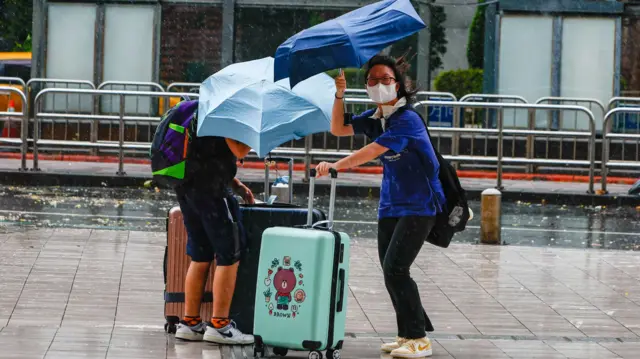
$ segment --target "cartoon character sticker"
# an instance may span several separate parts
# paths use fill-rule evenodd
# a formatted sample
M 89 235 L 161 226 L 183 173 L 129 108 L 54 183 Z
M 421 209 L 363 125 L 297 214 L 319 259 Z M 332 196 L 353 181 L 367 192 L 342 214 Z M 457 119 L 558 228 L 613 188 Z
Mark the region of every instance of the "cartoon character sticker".
M 303 284 L 302 263 L 298 260 L 294 260 L 289 256 L 280 257 L 283 265 L 281 267 L 279 258 L 274 258 L 267 272 L 267 277 L 264 282 L 266 287 L 263 292 L 266 306 L 269 311 L 269 315 L 281 318 L 295 318 L 299 313 L 301 305 L 306 299 L 306 292 L 300 288 Z
M 306 297 L 306 293 L 301 289 L 299 289 L 295 292 L 294 297 L 294 298 L 297 303 L 303 303 Z
M 280 266 L 274 277 L 274 286 L 277 292 L 275 296 L 275 299 L 277 303 L 277 309 L 287 310 L 292 299 L 291 294 L 296 285 L 296 280 L 295 273 L 293 268 L 284 269 Z

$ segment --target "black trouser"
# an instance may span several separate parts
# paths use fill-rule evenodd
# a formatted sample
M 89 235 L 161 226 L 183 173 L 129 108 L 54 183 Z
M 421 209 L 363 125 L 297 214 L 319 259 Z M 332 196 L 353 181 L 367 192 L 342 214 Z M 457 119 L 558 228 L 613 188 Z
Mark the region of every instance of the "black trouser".
M 396 218 L 381 218 L 378 223 L 378 251 L 383 270 L 386 287 L 390 295 L 396 313 L 398 330 L 398 336 L 403 338 L 414 339 L 426 337 L 426 331 L 434 331 L 433 327 L 422 305 L 417 285 L 410 275 L 410 267 L 416 258 L 435 222 L 435 217 L 413 216 Z

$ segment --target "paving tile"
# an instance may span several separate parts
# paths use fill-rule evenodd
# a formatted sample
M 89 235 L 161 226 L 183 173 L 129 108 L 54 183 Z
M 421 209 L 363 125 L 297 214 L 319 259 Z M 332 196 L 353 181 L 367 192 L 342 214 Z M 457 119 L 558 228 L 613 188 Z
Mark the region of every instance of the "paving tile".
M 425 307 L 436 329 L 434 333 L 434 358 L 553 358 L 633 358 L 640 349 L 640 270 L 640 252 L 608 252 L 546 248 L 472 246 L 456 244 L 445 250 L 426 245 L 411 269 Z M 253 356 L 247 350 L 236 352 L 203 343 L 181 343 L 163 332 L 163 279 L 161 273 L 166 238 L 163 233 L 62 229 L 24 231 L 4 240 L 0 245 L 0 273 L 12 272 L 12 276 L 0 275 L 0 359 L 9 355 L 25 358 L 84 358 L 204 358 L 227 359 Z M 395 316 L 385 287 L 374 241 L 358 240 L 353 244 L 346 330 L 356 336 L 345 339 L 344 358 L 387 358 L 379 352 L 381 337 L 393 337 L 397 331 Z M 292 352 L 288 357 L 306 358 L 305 352 Z M 512 340 L 514 336 L 527 340 Z
M 606 348 L 610 351 L 618 355 L 623 358 L 628 359 L 633 359 L 639 357 L 640 349 L 640 343 L 626 343 L 606 342 L 604 343 L 600 343 L 601 346 Z
M 592 359 L 590 358 L 598 359 L 621 358 L 618 355 L 597 343 L 584 343 L 552 342 L 547 342 L 548 345 L 569 358 Z
M 566 356 L 547 344 L 541 341 L 517 340 L 493 340 L 492 343 L 510 357 L 516 359 L 536 358 L 561 359 L 567 358 Z
M 453 357 L 457 359 L 493 358 L 497 359 L 510 358 L 505 352 L 488 340 L 437 340 L 438 343 Z

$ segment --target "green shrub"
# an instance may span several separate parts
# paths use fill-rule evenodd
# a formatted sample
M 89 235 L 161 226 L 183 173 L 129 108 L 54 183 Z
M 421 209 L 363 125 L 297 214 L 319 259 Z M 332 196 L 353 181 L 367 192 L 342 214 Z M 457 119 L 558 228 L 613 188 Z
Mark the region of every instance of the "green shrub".
M 465 95 L 473 93 L 482 93 L 483 89 L 483 70 L 477 69 L 469 69 L 465 70 L 454 70 L 441 72 L 435 80 L 434 85 L 437 91 L 454 93 L 458 100 Z

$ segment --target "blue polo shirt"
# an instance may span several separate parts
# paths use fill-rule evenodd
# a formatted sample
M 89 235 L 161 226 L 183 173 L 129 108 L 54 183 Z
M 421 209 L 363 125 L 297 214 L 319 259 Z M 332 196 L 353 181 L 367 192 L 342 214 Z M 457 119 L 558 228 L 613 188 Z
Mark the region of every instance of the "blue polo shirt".
M 378 214 L 378 218 L 412 216 L 434 216 L 441 211 L 446 204 L 446 200 L 439 177 L 439 164 L 423 122 L 419 115 L 413 111 L 407 109 L 407 105 L 397 109 L 384 121 L 386 129 L 383 129 L 381 120 L 372 118 L 376 110 L 369 110 L 359 115 L 345 115 L 345 123 L 351 124 L 356 134 L 365 134 L 370 140 L 390 149 L 379 158 L 383 165 L 383 175 Z

